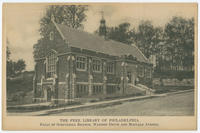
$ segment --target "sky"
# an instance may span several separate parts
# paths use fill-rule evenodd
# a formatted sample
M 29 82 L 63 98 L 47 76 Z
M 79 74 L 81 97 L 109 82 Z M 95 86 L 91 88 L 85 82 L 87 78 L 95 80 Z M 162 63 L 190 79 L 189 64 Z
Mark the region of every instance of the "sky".
M 187 18 L 195 17 L 196 9 L 194 4 L 129 4 L 121 4 L 97 4 L 89 5 L 89 9 L 86 13 L 87 19 L 84 23 L 84 31 L 92 33 L 99 27 L 99 22 L 101 18 L 101 11 L 103 11 L 107 26 L 116 26 L 124 22 L 128 22 L 131 24 L 131 28 L 133 27 L 137 27 L 140 21 L 145 20 L 150 20 L 154 26 L 164 27 L 166 23 L 170 21 L 173 16 L 179 16 Z M 4 10 L 3 14 L 4 18 L 4 24 L 5 36 L 3 36 L 9 40 L 9 46 L 11 53 L 11 59 L 13 60 L 24 59 L 26 63 L 26 70 L 33 70 L 34 66 L 33 51 L 33 46 L 37 41 L 40 37 L 39 30 L 40 26 L 39 22 L 41 18 L 45 15 L 45 12 L 47 5 L 43 4 L 4 4 Z

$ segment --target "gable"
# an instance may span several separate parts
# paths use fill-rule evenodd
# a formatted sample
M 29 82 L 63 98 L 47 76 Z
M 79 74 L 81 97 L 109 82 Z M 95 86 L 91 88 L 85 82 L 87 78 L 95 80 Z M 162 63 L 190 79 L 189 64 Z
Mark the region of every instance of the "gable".
M 61 52 L 65 52 L 67 51 L 67 47 L 62 37 L 57 29 L 53 23 L 49 23 L 47 28 L 45 37 L 42 38 L 38 40 L 37 44 L 35 44 L 35 55 L 36 59 L 43 58 L 47 56 L 50 50 L 51 52 L 52 48 L 53 50 Z M 53 40 L 50 39 L 50 35 L 53 31 Z

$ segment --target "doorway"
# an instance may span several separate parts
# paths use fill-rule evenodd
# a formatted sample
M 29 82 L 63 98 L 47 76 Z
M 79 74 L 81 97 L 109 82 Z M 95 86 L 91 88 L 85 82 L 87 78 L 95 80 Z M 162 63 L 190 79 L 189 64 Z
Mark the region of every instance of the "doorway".
M 47 102 L 50 102 L 51 100 L 51 88 L 49 86 L 47 89 Z
M 51 90 L 51 86 L 45 86 L 44 89 L 44 97 L 47 102 L 50 102 L 51 100 L 52 94 Z
M 127 72 L 128 82 L 128 83 L 136 85 L 135 84 L 135 76 L 133 72 Z

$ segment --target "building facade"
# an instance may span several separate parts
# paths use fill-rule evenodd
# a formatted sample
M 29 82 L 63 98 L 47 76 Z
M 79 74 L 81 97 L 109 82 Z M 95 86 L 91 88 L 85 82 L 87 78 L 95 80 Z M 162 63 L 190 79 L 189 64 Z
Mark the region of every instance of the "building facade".
M 44 50 L 44 54 L 36 59 L 35 74 L 33 81 L 34 95 L 34 102 L 51 102 L 57 104 L 63 104 L 69 102 L 75 101 L 76 99 L 83 98 L 113 95 L 123 95 L 127 93 L 126 91 L 128 84 L 134 85 L 138 82 L 145 85 L 151 85 L 152 77 L 152 65 L 135 45 L 129 45 L 106 39 L 102 36 L 107 33 L 104 25 L 106 20 L 101 21 L 100 30 L 101 36 L 91 34 L 71 28 L 61 24 L 57 24 L 54 20 L 49 24 L 52 29 L 49 33 L 49 39 L 47 39 L 47 46 Z

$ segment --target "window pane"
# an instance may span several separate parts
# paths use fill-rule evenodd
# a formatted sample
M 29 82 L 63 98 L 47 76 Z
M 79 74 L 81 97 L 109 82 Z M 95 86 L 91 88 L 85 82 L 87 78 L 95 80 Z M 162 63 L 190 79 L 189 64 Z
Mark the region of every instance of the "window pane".
M 110 73 L 114 73 L 114 63 L 110 62 L 108 63 L 107 64 L 107 72 Z
M 84 57 L 76 57 L 76 63 L 77 65 L 75 66 L 79 69 L 81 69 L 85 70 L 86 58 Z
M 93 70 L 93 71 L 97 71 L 100 72 L 101 70 L 101 61 L 99 60 L 95 60 L 94 58 L 92 64 L 93 68 L 92 66 Z
M 46 75 L 49 77 L 53 77 L 53 76 L 56 72 L 56 56 L 54 52 L 49 53 L 49 56 L 47 58 L 47 63 L 48 67 L 47 65 L 47 72 L 50 73 Z

